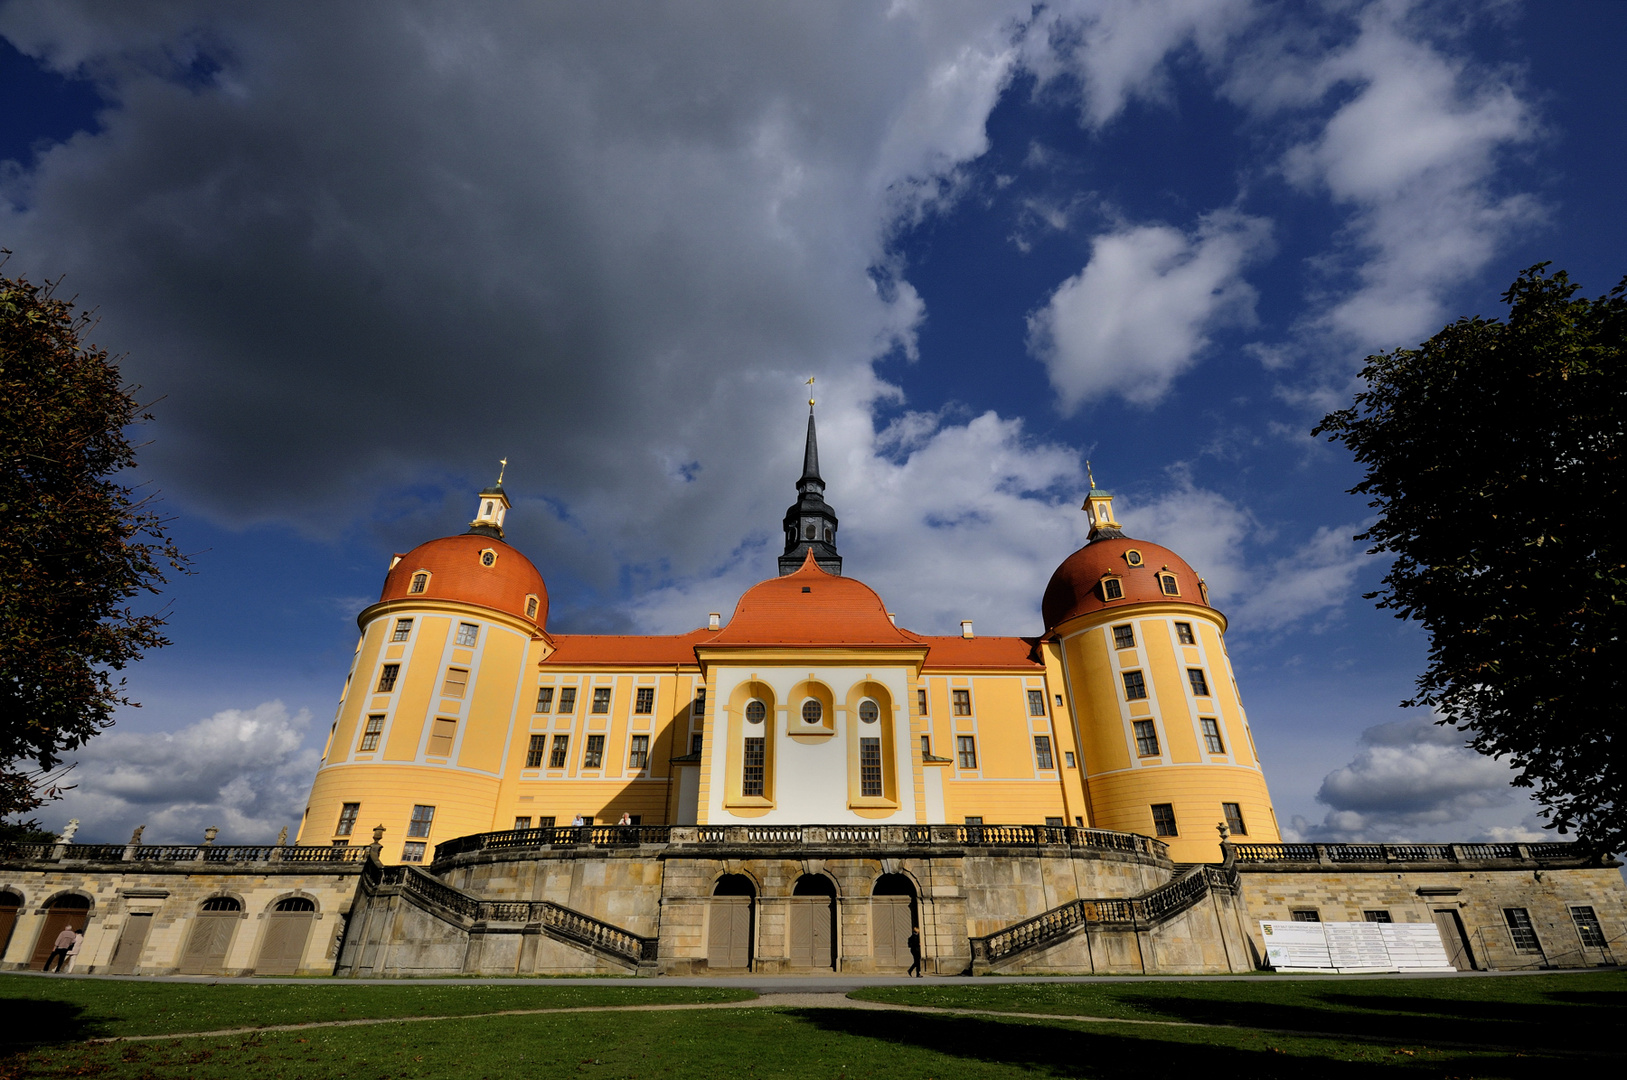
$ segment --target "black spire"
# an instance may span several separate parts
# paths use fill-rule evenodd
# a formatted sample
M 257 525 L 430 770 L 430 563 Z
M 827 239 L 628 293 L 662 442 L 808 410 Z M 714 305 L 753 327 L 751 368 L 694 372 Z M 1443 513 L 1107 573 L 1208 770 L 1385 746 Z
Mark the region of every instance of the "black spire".
M 780 576 L 796 572 L 803 564 L 810 548 L 817 563 L 826 573 L 841 575 L 842 560 L 834 544 L 839 520 L 823 498 L 825 485 L 819 473 L 817 443 L 814 417 L 811 400 L 802 476 L 797 483 L 798 499 L 786 512 L 783 522 L 787 547 L 778 562 Z

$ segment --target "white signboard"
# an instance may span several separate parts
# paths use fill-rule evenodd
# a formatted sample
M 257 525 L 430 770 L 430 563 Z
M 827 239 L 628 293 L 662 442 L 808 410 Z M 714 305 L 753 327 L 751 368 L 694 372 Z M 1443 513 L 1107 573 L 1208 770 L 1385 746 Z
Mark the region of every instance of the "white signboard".
M 1273 969 L 1330 970 L 1334 968 L 1321 923 L 1287 921 L 1261 921 L 1260 925 L 1266 946 L 1267 962 Z
M 1260 921 L 1268 965 L 1276 971 L 1338 973 L 1437 971 L 1454 971 L 1434 923 L 1302 922 Z
M 1380 924 L 1391 960 L 1400 971 L 1454 971 L 1437 926 L 1433 923 L 1395 923 Z

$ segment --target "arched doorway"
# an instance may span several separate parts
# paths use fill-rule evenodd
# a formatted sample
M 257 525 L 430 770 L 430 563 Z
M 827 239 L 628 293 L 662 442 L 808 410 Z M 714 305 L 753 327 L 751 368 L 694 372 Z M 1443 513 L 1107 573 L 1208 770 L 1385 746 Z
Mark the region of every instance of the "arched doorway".
M 309 897 L 295 896 L 278 901 L 269 915 L 255 966 L 257 974 L 287 975 L 296 973 L 304 954 L 316 913 L 316 904 Z
M 18 914 L 24 903 L 23 897 L 18 893 L 9 889 L 0 890 L 0 956 L 4 956 L 12 935 Z
M 750 969 L 753 955 L 755 887 L 751 879 L 743 875 L 726 874 L 716 882 L 710 904 L 710 920 L 708 942 L 708 967 L 712 970 L 741 971 Z
M 913 882 L 903 874 L 892 873 L 879 876 L 872 891 L 871 912 L 874 962 L 878 969 L 907 969 L 913 961 L 907 942 L 913 928 L 920 924 Z
M 49 902 L 29 966 L 31 970 L 43 970 L 46 962 L 53 950 L 56 938 L 66 928 L 83 933 L 88 922 L 91 903 L 88 897 L 76 894 L 64 894 L 53 899 Z
M 229 949 L 242 913 L 242 904 L 233 897 L 219 896 L 205 900 L 195 918 L 179 967 L 180 974 L 222 974 Z
M 835 908 L 836 890 L 830 878 L 816 874 L 805 874 L 796 881 L 789 903 L 789 966 L 802 969 L 835 968 Z

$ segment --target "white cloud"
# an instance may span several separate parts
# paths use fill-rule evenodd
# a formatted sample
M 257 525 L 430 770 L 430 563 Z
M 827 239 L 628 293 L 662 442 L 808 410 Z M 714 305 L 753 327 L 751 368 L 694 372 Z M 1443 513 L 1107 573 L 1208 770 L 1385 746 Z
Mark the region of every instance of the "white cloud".
M 1296 839 L 1335 842 L 1416 841 L 1434 839 L 1510 841 L 1553 838 L 1553 833 L 1543 833 L 1527 797 L 1510 787 L 1515 772 L 1507 765 L 1469 749 L 1461 732 L 1434 723 L 1433 714 L 1374 726 L 1362 732 L 1362 747 L 1349 763 L 1327 774 L 1315 798 L 1330 808 L 1323 821 L 1314 824 L 1296 816 L 1291 830 Z
M 1164 396 L 1175 378 L 1195 363 L 1214 329 L 1229 324 L 1249 324 L 1253 319 L 1255 292 L 1241 277 L 1242 270 L 1269 247 L 1269 222 L 1227 210 L 1206 215 L 1191 235 L 1167 226 L 1134 226 L 1095 238 L 1089 262 L 1080 273 L 1064 281 L 1029 320 L 1029 348 L 1046 367 L 1063 413 L 1072 413 L 1084 402 L 1116 393 L 1135 404 L 1152 405 Z
M 115 730 L 99 736 L 73 755 L 78 764 L 67 779 L 77 786 L 60 801 L 41 808 L 40 819 L 58 831 L 69 818 L 81 819 L 80 842 L 121 842 L 139 825 L 146 824 L 145 842 L 201 842 L 204 827 L 220 826 L 219 843 L 260 843 L 273 841 L 281 828 L 297 833 L 307 793 L 318 766 L 319 750 L 301 747 L 312 721 L 305 710 L 291 715 L 282 701 L 269 701 L 249 709 L 228 709 L 174 731 L 149 733 Z

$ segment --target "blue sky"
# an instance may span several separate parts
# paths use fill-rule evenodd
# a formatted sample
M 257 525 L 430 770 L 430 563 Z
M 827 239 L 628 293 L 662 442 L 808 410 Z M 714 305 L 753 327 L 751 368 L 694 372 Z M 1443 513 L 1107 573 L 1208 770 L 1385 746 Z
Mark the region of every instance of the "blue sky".
M 1279 811 L 1298 837 L 1328 839 L 1536 838 L 1541 824 L 1501 767 L 1398 704 L 1423 662 L 1422 635 L 1362 601 L 1384 570 L 1350 539 L 1366 518 L 1347 456 L 1308 437 L 1320 415 L 1347 402 L 1364 355 L 1417 342 L 1455 317 L 1500 312 L 1499 295 L 1522 268 L 1549 259 L 1597 296 L 1624 276 L 1622 4 L 1151 1 L 1137 4 L 266 5 L 9 3 L 0 6 L 0 243 L 14 251 L 7 272 L 54 278 L 100 316 L 93 335 L 156 402 L 139 480 L 160 489 L 196 571 L 167 590 L 173 644 L 128 673 L 139 708 L 80 754 L 79 786 L 46 820 L 82 817 L 85 839 L 118 839 L 136 824 L 178 840 L 212 823 L 246 843 L 296 821 L 355 638 L 354 613 L 376 596 L 390 553 L 461 528 L 500 457 L 509 458 L 510 537 L 545 573 L 556 632 L 687 630 L 774 570 L 778 525 L 799 465 L 803 378 L 817 376 L 824 467 L 849 573 L 875 585 L 906 625 L 924 632 L 1037 633 L 1044 581 L 1081 540 L 1085 458 L 1133 533 L 1180 550 L 1213 585 Z

